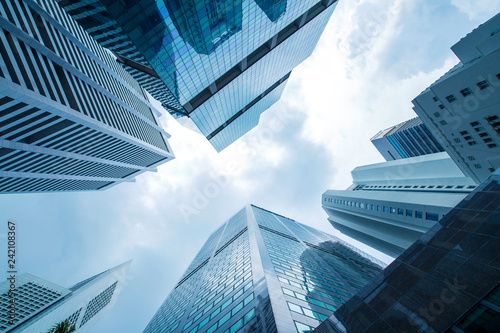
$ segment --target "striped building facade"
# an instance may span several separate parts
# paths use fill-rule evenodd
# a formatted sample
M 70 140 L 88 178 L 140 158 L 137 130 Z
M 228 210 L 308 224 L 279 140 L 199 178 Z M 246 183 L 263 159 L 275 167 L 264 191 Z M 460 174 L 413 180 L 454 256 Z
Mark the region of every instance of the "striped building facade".
M 169 135 L 158 124 L 158 112 L 148 101 L 144 90 L 117 62 L 113 56 L 96 42 L 53 0 L 15 0 L 0 2 L 0 193 L 101 190 L 122 182 L 131 181 L 134 176 L 145 171 L 154 171 L 156 166 L 174 158 L 168 142 Z
M 444 151 L 443 147 L 435 138 L 419 117 L 417 117 L 381 131 L 374 136 L 371 140 L 373 144 L 386 160 L 389 161 L 436 153 Z

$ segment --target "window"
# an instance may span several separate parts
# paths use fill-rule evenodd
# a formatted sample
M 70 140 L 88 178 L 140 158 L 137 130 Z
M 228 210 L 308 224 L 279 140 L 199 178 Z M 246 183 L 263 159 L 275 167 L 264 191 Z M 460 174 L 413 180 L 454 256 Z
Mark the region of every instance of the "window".
M 474 161 L 475 159 L 475 157 L 473 156 L 469 156 L 467 157 L 470 161 Z
M 479 122 L 475 121 L 476 122 L 471 122 L 470 125 L 474 127 L 474 126 L 478 126 L 479 124 Z
M 439 215 L 434 213 L 426 213 L 426 220 L 437 221 L 439 220 Z
M 468 131 L 462 131 L 459 133 L 463 136 L 468 134 Z
M 482 140 L 486 143 L 494 141 L 490 138 L 486 138 Z
M 377 211 L 382 211 L 382 206 L 378 205 L 377 206 Z
M 491 116 L 486 118 L 486 119 L 488 122 L 492 122 L 499 119 L 499 117 L 495 115 L 496 116 Z
M 460 93 L 461 93 L 463 97 L 465 97 L 472 94 L 472 91 L 468 88 L 466 88 L 460 91 Z
M 446 97 L 446 100 L 450 103 L 454 102 L 455 100 L 456 102 L 456 99 L 454 95 L 450 95 Z
M 490 87 L 490 85 L 488 81 L 486 80 L 483 81 L 479 82 L 478 81 L 477 85 L 481 91 L 482 90 L 483 90 L 489 87 Z
M 466 140 L 470 140 L 473 138 L 470 136 L 465 136 L 464 139 Z
M 497 144 L 493 143 L 494 144 L 488 144 L 488 148 L 493 148 L 497 147 Z
M 419 211 L 416 211 L 415 213 L 415 217 L 421 219 L 423 218 L 423 212 Z
M 474 167 L 477 169 L 481 169 L 482 168 L 480 164 L 474 164 Z
M 473 129 L 477 132 L 484 131 L 484 128 L 482 127 L 477 127 Z
M 440 104 L 439 107 L 441 110 L 445 109 L 445 106 L 442 104 Z
M 460 143 L 460 139 L 456 138 L 454 140 L 455 143 Z
M 433 97 L 433 101 L 436 102 L 440 101 L 439 100 L 437 97 Z
M 497 79 L 499 79 L 500 81 L 500 73 L 496 75 Z
M 435 112 L 434 115 L 436 118 L 441 116 L 439 112 Z
M 390 213 L 395 214 L 396 214 L 396 208 L 391 207 L 390 209 Z
M 448 123 L 444 120 L 441 120 L 440 123 L 441 125 L 445 125 Z
M 470 141 L 468 142 L 469 146 L 474 146 L 472 145 L 478 144 L 474 141 Z
M 314 328 L 299 322 L 295 321 L 294 322 L 298 333 L 310 333 Z
M 479 137 L 483 138 L 484 137 L 488 136 L 488 133 L 482 132 L 484 133 L 479 133 Z
M 386 206 L 384 206 L 383 209 L 383 211 L 387 213 L 388 211 L 389 213 L 389 208 Z
M 397 209 L 397 214 L 400 215 L 404 215 L 404 210 L 400 208 Z
M 413 215 L 413 211 L 412 210 L 408 210 L 407 208 L 406 212 L 406 216 L 412 217 Z

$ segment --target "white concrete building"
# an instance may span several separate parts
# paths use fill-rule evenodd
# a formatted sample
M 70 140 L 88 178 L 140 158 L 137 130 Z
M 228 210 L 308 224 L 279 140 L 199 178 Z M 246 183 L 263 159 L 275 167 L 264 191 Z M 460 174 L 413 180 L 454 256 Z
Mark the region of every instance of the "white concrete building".
M 323 209 L 327 212 L 330 223 L 344 234 L 391 256 L 398 256 L 446 214 L 477 186 L 471 178 L 465 176 L 449 156 L 443 152 L 358 167 L 352 171 L 353 183 L 347 190 L 327 190 L 322 197 Z
M 0 283 L 0 333 L 12 333 L 47 332 L 56 324 L 66 320 L 75 325 L 77 332 L 85 332 L 107 312 L 114 307 L 117 298 L 122 289 L 131 261 L 129 261 L 78 283 L 70 288 L 66 288 L 29 274 L 23 274 L 15 277 L 15 302 L 16 306 L 13 319 L 9 317 L 10 307 L 12 297 L 11 290 L 11 281 L 8 280 Z M 13 320 L 14 324 L 9 321 Z
M 464 173 L 478 183 L 483 181 L 500 166 L 500 13 L 473 31 L 452 47 L 453 52 L 457 55 L 461 62 L 417 97 L 413 102 L 415 111 L 427 127 Z

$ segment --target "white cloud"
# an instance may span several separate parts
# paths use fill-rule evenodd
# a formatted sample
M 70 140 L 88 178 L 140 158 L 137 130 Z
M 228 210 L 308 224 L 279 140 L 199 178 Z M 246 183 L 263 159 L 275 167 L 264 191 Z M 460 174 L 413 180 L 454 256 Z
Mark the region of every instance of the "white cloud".
M 469 16 L 470 20 L 477 20 L 484 21 L 492 17 L 492 13 L 494 14 L 500 12 L 500 2 L 497 0 L 477 0 L 473 1 L 467 0 L 451 0 L 451 3 L 455 6 L 462 12 Z

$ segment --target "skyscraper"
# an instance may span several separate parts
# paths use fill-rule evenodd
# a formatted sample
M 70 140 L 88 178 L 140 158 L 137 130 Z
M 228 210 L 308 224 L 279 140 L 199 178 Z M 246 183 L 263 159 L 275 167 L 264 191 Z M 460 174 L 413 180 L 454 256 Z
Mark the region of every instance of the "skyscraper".
M 454 45 L 452 49 L 460 60 L 459 64 L 434 83 L 417 97 L 413 101 L 415 111 L 427 127 L 465 174 L 470 177 L 478 184 L 485 180 L 490 174 L 500 166 L 500 112 L 499 108 L 500 98 L 500 41 L 498 32 L 500 28 L 500 13 L 480 26 Z
M 147 326 L 143 333 L 188 332 L 250 332 L 306 332 L 317 325 L 360 289 L 380 271 L 382 265 L 366 254 L 334 237 L 277 214 L 249 205 L 227 221 L 211 235 L 172 291 Z
M 14 324 L 9 323 L 9 305 L 12 298 L 10 294 L 10 280 L 0 283 L 0 332 L 4 333 L 37 332 L 46 332 L 56 324 L 66 320 L 75 325 L 77 332 L 85 332 L 100 319 L 103 315 L 114 307 L 118 296 L 122 289 L 131 261 L 129 261 L 80 282 L 69 288 L 65 288 L 30 274 L 24 274 L 16 276 L 15 281 L 16 289 L 14 298 L 16 306 Z
M 464 200 L 391 264 L 375 279 L 333 314 L 313 332 L 322 333 L 415 332 L 466 332 L 497 333 L 500 328 L 500 258 L 499 254 L 500 242 L 499 218 L 500 214 L 500 172 L 496 171 Z
M 473 180 L 465 176 L 447 154 L 444 152 L 363 166 L 352 170 L 353 184 L 346 190 L 327 190 L 322 197 L 322 204 L 330 222 L 336 229 L 349 236 L 391 256 L 396 257 L 419 238 L 476 187 Z
M 70 17 L 52 0 L 31 1 L 27 0 L 15 0 L 0 3 L 0 193 L 96 190 L 105 189 L 122 182 L 133 181 L 133 177 L 145 171 L 155 170 L 156 166 L 174 158 L 167 140 L 169 136 L 158 124 L 156 110 L 148 101 L 145 92 L 131 76 L 118 64 L 110 53 L 99 45 Z
M 388 161 L 412 157 L 435 153 L 445 151 L 418 117 L 417 117 L 404 122 L 381 131 L 374 136 L 371 141 L 387 162 Z
M 130 67 L 141 59 L 130 57 L 143 57 L 147 63 L 140 63 L 137 69 L 148 67 L 146 71 L 159 78 L 178 103 L 173 107 L 167 103 L 163 105 L 177 118 L 185 118 L 180 122 L 194 124 L 219 152 L 258 124 L 260 115 L 280 98 L 291 71 L 311 54 L 337 4 L 336 0 L 260 0 L 256 1 L 228 0 L 193 0 L 179 1 L 145 0 L 130 2 L 111 0 L 73 1 L 59 0 L 60 4 L 96 37 L 103 46 L 110 47 Z

